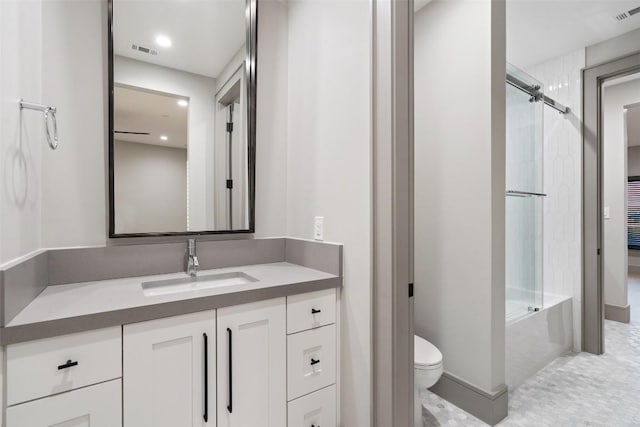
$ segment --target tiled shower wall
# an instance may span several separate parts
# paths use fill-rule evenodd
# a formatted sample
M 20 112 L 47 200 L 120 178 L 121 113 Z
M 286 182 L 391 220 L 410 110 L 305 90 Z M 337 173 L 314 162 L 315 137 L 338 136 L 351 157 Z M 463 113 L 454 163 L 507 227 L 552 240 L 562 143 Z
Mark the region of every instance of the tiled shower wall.
M 585 50 L 581 49 L 572 53 L 529 68 L 525 70 L 544 84 L 545 94 L 572 109 L 568 115 L 562 115 L 549 107 L 545 107 L 544 116 L 544 190 L 547 195 L 544 201 L 543 224 L 543 284 L 545 293 L 569 296 L 573 297 L 574 350 L 579 350 L 581 346 L 581 305 L 582 301 L 581 278 L 581 182 L 582 168 L 581 102 L 582 92 L 581 71 L 585 66 Z

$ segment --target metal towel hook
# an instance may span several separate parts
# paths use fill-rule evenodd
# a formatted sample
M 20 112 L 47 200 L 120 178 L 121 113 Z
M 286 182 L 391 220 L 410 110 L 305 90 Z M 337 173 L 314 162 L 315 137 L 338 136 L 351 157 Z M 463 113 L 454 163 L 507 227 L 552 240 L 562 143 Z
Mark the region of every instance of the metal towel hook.
M 21 99 L 20 102 L 20 109 L 27 109 L 41 111 L 44 113 L 44 125 L 47 141 L 51 149 L 54 150 L 58 148 L 58 134 L 56 114 L 57 110 L 56 107 L 28 102 Z M 49 116 L 51 119 L 53 130 L 53 138 L 51 132 L 51 127 L 49 124 Z

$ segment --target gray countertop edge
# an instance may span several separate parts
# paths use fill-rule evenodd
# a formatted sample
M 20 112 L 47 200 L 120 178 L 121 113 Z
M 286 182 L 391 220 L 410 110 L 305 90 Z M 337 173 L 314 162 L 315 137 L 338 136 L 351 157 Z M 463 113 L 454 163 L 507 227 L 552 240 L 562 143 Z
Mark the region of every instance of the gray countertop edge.
M 175 301 L 96 313 L 0 328 L 0 345 L 7 345 L 110 327 L 163 318 L 196 312 L 237 305 L 328 289 L 342 287 L 343 277 L 330 278 L 255 289 L 193 298 Z

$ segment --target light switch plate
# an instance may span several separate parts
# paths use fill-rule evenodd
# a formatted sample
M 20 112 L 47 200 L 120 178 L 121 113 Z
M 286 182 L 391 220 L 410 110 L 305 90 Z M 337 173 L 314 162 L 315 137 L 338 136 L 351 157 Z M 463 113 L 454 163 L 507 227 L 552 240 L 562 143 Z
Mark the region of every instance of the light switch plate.
M 320 216 L 316 216 L 314 219 L 314 239 L 317 240 L 321 241 L 324 239 L 323 236 L 324 221 L 324 217 Z
M 610 207 L 606 206 L 605 208 L 604 206 L 604 213 L 603 215 L 605 220 L 611 219 L 610 218 Z

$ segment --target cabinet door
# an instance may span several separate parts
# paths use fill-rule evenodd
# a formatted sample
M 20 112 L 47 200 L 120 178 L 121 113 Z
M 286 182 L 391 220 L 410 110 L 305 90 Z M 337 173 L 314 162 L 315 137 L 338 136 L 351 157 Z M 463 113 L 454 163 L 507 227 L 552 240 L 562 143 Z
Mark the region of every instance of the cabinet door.
M 123 395 L 124 427 L 175 427 L 216 426 L 215 398 L 215 310 L 126 325 L 123 328 Z
M 122 425 L 121 398 L 121 380 L 117 379 L 96 385 L 21 404 L 7 408 L 7 427 L 114 427 Z
M 286 314 L 284 297 L 260 302 L 224 308 L 217 311 L 218 411 L 218 427 L 246 427 L 250 426 L 271 427 L 281 427 L 286 425 Z

